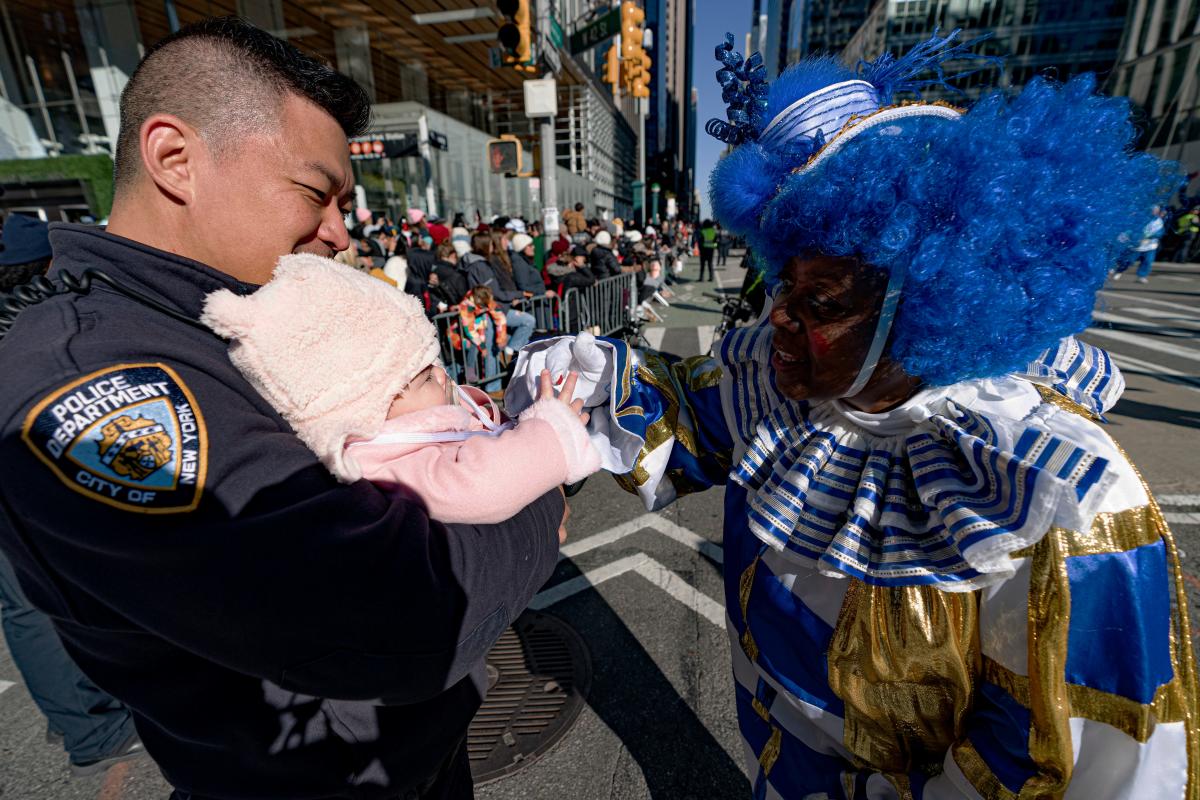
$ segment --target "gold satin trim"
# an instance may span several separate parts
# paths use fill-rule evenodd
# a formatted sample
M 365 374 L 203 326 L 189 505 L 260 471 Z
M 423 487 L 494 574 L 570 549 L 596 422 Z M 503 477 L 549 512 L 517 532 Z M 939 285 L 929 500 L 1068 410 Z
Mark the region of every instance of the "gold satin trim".
M 1065 541 L 1061 529 L 1051 529 L 1032 549 L 1028 611 L 1029 671 L 1033 678 L 1029 681 L 1028 704 L 1031 714 L 1029 744 L 1029 754 L 1038 769 L 1026 782 L 1020 793 L 1041 797 L 1059 798 L 1065 793 L 1072 775 L 1074 760 L 1069 724 L 1069 709 L 1065 679 L 1070 613 L 1070 593 L 1065 561 Z
M 773 725 L 771 725 L 772 733 L 762 752 L 759 757 L 759 763 L 761 767 L 764 778 L 768 776 L 774 764 L 778 760 L 781 750 L 781 744 L 782 736 L 781 729 Z
M 975 749 L 969 740 L 964 739 L 953 746 L 953 758 L 967 779 L 981 796 L 990 800 L 1016 800 L 1017 795 L 1011 791 L 998 779 Z
M 1045 403 L 1056 406 L 1071 413 L 1081 416 L 1094 422 L 1101 421 L 1099 416 L 1083 406 L 1052 388 L 1038 383 L 1033 383 Z
M 948 593 L 931 586 L 877 587 L 851 578 L 828 651 L 829 686 L 845 703 L 843 742 L 858 766 L 883 773 L 903 796 L 908 772 L 938 770 L 950 745 L 963 736 L 980 665 L 978 630 L 978 593 Z
M 1187 786 L 1185 796 L 1188 800 L 1200 800 L 1200 731 L 1198 727 L 1197 699 L 1200 692 L 1197 682 L 1195 657 L 1191 645 L 1188 603 L 1177 549 L 1174 538 L 1146 481 L 1120 444 L 1110 437 L 1116 449 L 1137 476 L 1149 500 L 1149 504 L 1141 509 L 1151 523 L 1151 528 L 1164 542 L 1175 588 L 1173 624 L 1170 640 L 1173 669 L 1176 677 L 1156 694 L 1154 706 L 1161 719 L 1181 719 L 1185 724 L 1187 747 Z M 1073 401 L 1044 386 L 1034 384 L 1045 401 L 1090 420 L 1096 420 L 1095 415 Z M 1112 714 L 1119 721 L 1124 710 L 1126 718 L 1133 719 L 1128 709 L 1113 708 L 1113 702 L 1104 699 L 1099 712 Z M 1031 630 L 1030 639 L 1031 648 L 1030 659 L 1032 672 L 1035 651 L 1032 624 L 1035 594 L 1031 582 L 1030 605 Z M 1126 532 L 1136 527 L 1132 516 L 1125 520 Z M 1062 533 L 1053 529 L 1046 539 L 1062 539 Z M 1059 571 L 1065 571 L 1065 564 L 1059 564 Z M 1122 546 L 1117 552 L 1132 548 Z M 1089 535 L 1096 534 L 1094 526 Z M 1038 561 L 1035 552 L 1034 567 Z M 1087 698 L 1079 698 L 1086 704 Z
M 739 578 L 739 602 L 744 628 L 740 641 L 743 650 L 752 663 L 756 662 L 759 652 L 758 648 L 749 628 L 747 611 L 749 600 L 755 577 L 756 569 L 761 557 L 757 554 Z
M 637 373 L 640 380 L 660 393 L 664 404 L 663 416 L 647 424 L 644 444 L 630 473 L 617 479 L 620 486 L 627 491 L 634 492 L 652 479 L 641 463 L 646 456 L 672 438 L 696 459 L 701 457 L 694 430 L 680 424 L 681 405 L 679 388 L 684 380 L 692 391 L 718 385 L 723 371 L 720 367 L 695 375 L 691 374 L 692 369 L 709 361 L 707 356 L 697 356 L 671 365 L 659 356 L 649 354 Z M 696 490 L 680 469 L 665 474 L 680 496 Z M 723 468 L 730 466 L 730 453 L 711 453 Z
M 1066 557 L 1087 556 L 1120 553 L 1159 541 L 1162 537 L 1157 524 L 1153 507 L 1148 504 L 1117 512 L 1104 512 L 1096 514 L 1088 532 L 1084 533 L 1058 528 L 1051 529 L 1062 538 L 1061 546 Z M 1016 559 L 1032 557 L 1037 544 L 1013 552 L 1010 557 Z
M 1180 703 L 1180 689 L 1177 678 L 1159 687 L 1151 704 L 1142 705 L 1130 699 L 1081 685 L 1067 684 L 1066 689 L 1069 706 L 1067 716 L 1083 718 L 1107 724 L 1118 729 L 1141 743 L 1147 742 L 1157 723 L 1167 723 L 1184 721 L 1185 708 Z M 1029 677 L 1017 674 L 986 656 L 983 661 L 983 679 L 1001 688 L 1027 709 L 1030 703 Z
M 770 718 L 768 709 L 761 703 L 757 697 L 753 697 L 751 705 L 754 711 L 765 721 L 769 722 Z

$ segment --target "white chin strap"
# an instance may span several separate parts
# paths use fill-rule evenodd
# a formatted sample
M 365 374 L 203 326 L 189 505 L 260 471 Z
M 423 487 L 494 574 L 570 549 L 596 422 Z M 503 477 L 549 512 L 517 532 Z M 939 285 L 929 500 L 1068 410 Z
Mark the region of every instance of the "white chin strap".
M 512 422 L 496 423 L 486 411 L 460 386 L 454 385 L 455 400 L 481 422 L 484 430 L 418 432 L 396 432 L 380 434 L 369 440 L 351 443 L 350 448 L 365 445 L 392 444 L 430 444 L 460 442 L 478 436 L 497 436 L 514 427 Z
M 883 350 L 892 329 L 905 278 L 906 267 L 896 266 L 891 270 L 879 318 L 874 335 L 864 362 L 851 386 L 840 396 L 844 398 L 854 397 L 862 391 L 873 375 L 883 354 Z

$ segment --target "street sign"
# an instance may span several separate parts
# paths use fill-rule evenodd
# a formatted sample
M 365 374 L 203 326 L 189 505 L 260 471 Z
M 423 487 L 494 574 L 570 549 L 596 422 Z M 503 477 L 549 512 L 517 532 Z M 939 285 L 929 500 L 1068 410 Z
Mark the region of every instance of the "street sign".
M 434 131 L 430 131 L 429 136 L 429 142 L 432 147 L 439 150 L 444 151 L 448 151 L 448 140 L 445 135 Z
M 562 48 L 564 41 L 564 32 L 560 24 L 554 15 L 550 15 L 550 32 L 549 37 L 551 42 L 555 48 Z
M 619 33 L 621 20 L 620 8 L 616 7 L 603 16 L 570 36 L 569 50 L 573 55 L 577 55 L 590 49 L 599 43 Z
M 543 227 L 546 234 L 551 238 L 556 237 L 560 229 L 560 218 L 558 209 L 555 207 L 548 207 L 543 210 Z

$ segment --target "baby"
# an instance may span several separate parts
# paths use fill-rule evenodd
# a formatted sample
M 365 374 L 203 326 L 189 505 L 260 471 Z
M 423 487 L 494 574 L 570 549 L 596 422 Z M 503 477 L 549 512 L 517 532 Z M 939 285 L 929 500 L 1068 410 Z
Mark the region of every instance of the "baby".
M 223 289 L 208 296 L 201 320 L 230 343 L 229 357 L 247 379 L 280 414 L 337 478 L 348 483 L 365 477 L 375 483 L 406 486 L 424 502 L 431 516 L 443 522 L 488 524 L 504 521 L 557 485 L 581 480 L 599 469 L 599 456 L 588 439 L 582 400 L 572 401 L 576 377 L 568 376 L 556 397 L 548 370 L 541 375 L 536 401 L 521 413 L 516 423 L 506 418 L 486 394 L 472 387 L 457 386 L 440 366 L 437 332 L 416 298 L 336 262 L 308 254 L 281 257 L 271 282 L 245 298 Z

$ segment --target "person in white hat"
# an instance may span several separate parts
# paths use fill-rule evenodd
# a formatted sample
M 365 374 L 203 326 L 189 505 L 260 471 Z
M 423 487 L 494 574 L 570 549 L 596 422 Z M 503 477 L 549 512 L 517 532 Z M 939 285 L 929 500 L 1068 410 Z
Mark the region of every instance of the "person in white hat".
M 507 419 L 481 390 L 453 383 L 439 363 L 437 333 L 417 299 L 329 259 L 305 254 L 281 257 L 271 282 L 247 297 L 223 289 L 207 296 L 201 321 L 230 342 L 229 359 L 292 427 L 335 477 L 347 483 L 365 478 L 377 484 L 400 485 L 418 495 L 433 518 L 448 523 L 496 523 L 507 519 L 554 487 L 579 481 L 599 468 L 599 457 L 588 441 L 582 402 L 570 402 L 576 381 L 568 376 L 557 398 L 546 375 L 535 402 L 520 415 L 519 424 Z

